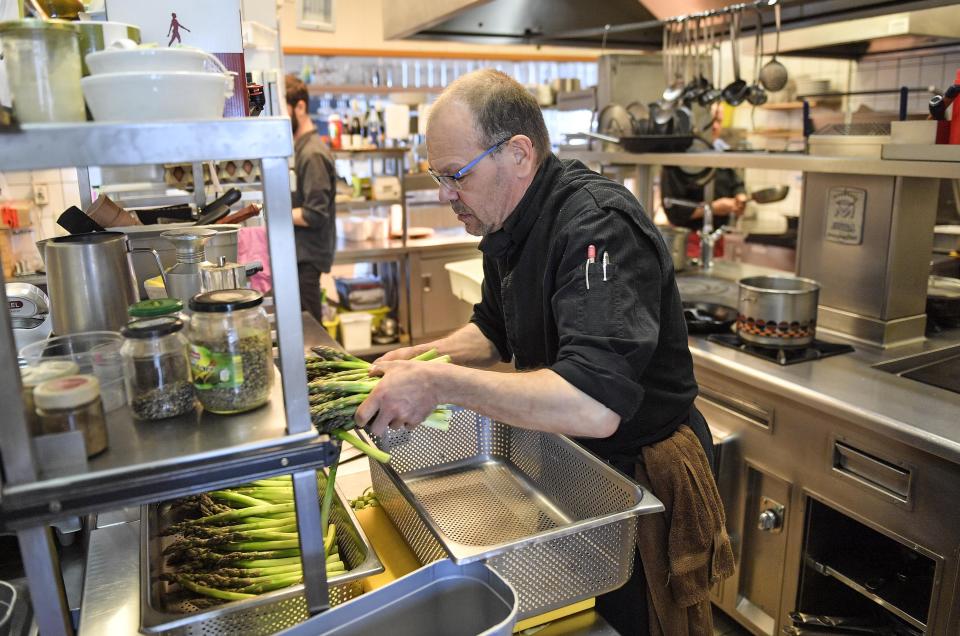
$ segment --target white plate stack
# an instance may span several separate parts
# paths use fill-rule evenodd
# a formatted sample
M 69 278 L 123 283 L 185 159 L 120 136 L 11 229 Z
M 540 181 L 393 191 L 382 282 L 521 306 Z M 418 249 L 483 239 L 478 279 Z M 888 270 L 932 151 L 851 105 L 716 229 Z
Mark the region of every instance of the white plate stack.
M 129 121 L 196 120 L 222 118 L 226 99 L 233 95 L 233 77 L 213 55 L 197 49 L 177 48 L 113 48 L 88 54 L 85 59 L 92 75 L 81 80 L 85 100 L 96 121 Z

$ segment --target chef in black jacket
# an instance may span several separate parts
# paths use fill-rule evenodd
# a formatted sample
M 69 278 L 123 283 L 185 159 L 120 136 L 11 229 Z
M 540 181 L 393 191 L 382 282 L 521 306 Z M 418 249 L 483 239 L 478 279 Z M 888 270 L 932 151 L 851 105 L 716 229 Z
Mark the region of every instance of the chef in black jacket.
M 669 198 L 683 199 L 695 202 L 702 202 L 709 197 L 711 201 L 715 228 L 732 221 L 731 217 L 739 217 L 745 212 L 747 198 L 743 180 L 738 172 L 732 169 L 722 168 L 715 169 L 711 179 L 705 183 L 696 176 L 688 174 L 678 167 L 664 167 L 661 173 L 661 194 L 664 199 Z M 697 230 L 703 227 L 704 210 L 702 206 L 695 208 L 679 205 L 669 205 L 664 201 L 664 210 L 671 225 Z M 722 105 L 718 103 L 713 108 L 713 117 L 711 129 L 711 138 L 715 150 L 726 150 L 730 147 L 721 139 L 722 125 Z
M 438 341 L 396 350 L 375 362 L 383 378 L 356 413 L 357 422 L 377 435 L 390 428 L 415 428 L 437 404 L 454 403 L 511 425 L 573 436 L 590 450 L 627 471 L 643 446 L 670 437 L 681 424 L 689 423 L 709 456 L 713 451 L 705 422 L 693 405 L 697 390 L 680 299 L 669 252 L 654 225 L 631 192 L 574 161 L 561 161 L 551 153 L 548 135 L 538 106 L 525 89 L 503 73 L 484 69 L 462 77 L 448 87 L 431 110 L 426 140 L 431 172 L 440 185 L 440 199 L 449 204 L 469 233 L 480 236 L 484 275 L 481 298 L 468 325 Z M 647 620 L 642 568 L 638 567 L 626 588 L 598 601 L 598 608 L 624 634 L 644 634 Z M 455 364 L 431 365 L 408 360 L 434 346 Z M 523 373 L 505 373 L 475 368 L 510 361 Z

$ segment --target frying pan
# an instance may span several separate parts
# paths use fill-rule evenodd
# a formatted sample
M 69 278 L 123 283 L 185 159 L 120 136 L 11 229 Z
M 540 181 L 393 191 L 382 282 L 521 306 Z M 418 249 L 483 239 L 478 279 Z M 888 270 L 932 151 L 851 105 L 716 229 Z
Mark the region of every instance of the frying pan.
M 737 318 L 737 310 L 730 306 L 707 302 L 701 302 L 683 301 L 682 306 L 687 328 L 689 333 L 705 334 L 714 333 L 729 333 Z
M 755 191 L 749 195 L 748 199 L 760 204 L 767 204 L 781 201 L 786 198 L 789 192 L 789 186 L 781 185 L 760 189 Z

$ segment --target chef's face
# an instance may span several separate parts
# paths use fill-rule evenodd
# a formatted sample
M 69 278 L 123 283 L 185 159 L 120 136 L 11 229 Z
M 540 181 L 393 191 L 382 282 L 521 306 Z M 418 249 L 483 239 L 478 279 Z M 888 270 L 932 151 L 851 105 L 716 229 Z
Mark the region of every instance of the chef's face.
M 499 229 L 516 204 L 511 186 L 514 182 L 510 148 L 509 142 L 483 158 L 467 172 L 459 182 L 460 190 L 440 186 L 439 191 L 440 202 L 449 203 L 468 233 L 477 236 L 483 236 Z M 446 101 L 431 114 L 427 145 L 428 157 L 431 168 L 442 175 L 452 175 L 482 154 L 488 148 L 481 146 L 474 131 L 473 116 L 466 107 L 455 101 Z

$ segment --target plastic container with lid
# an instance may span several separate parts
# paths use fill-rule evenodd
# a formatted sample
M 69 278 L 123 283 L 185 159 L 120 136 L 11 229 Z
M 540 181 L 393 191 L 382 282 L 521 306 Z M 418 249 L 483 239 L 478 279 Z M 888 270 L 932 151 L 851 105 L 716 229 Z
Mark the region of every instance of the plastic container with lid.
M 268 401 L 274 377 L 271 336 L 267 316 L 262 306 L 263 296 L 255 290 L 235 289 L 214 291 L 198 294 L 191 299 L 189 305 L 192 314 L 189 331 L 191 372 L 197 396 L 206 410 L 223 414 L 238 413 L 258 407 Z
M 182 318 L 183 304 L 181 300 L 174 298 L 159 298 L 140 301 L 129 306 L 128 311 L 128 315 L 134 319 L 152 318 L 166 316 L 171 316 L 177 318 Z
M 100 383 L 95 375 L 73 375 L 46 381 L 37 386 L 34 391 L 34 400 L 41 434 L 52 434 L 76 431 L 82 432 L 88 458 L 104 451 L 108 445 L 108 437 L 100 395 Z
M 159 420 L 187 413 L 195 409 L 195 397 L 191 378 L 188 354 L 188 343 L 182 332 L 184 323 L 173 316 L 161 316 L 130 322 L 122 331 L 125 340 L 121 350 L 125 372 L 127 395 L 134 417 L 143 420 Z
M 40 384 L 46 381 L 79 373 L 79 367 L 75 362 L 67 360 L 55 360 L 40 363 L 35 366 L 27 367 L 21 370 L 22 399 L 27 416 L 29 431 L 34 436 L 42 434 L 36 414 L 36 409 L 33 396 L 35 388 Z
M 47 21 L 28 19 L 0 22 L 0 38 L 16 117 L 22 123 L 51 122 L 80 122 L 86 119 L 84 101 L 80 82 L 82 71 L 79 42 L 79 30 L 73 23 L 61 20 Z

